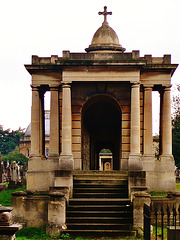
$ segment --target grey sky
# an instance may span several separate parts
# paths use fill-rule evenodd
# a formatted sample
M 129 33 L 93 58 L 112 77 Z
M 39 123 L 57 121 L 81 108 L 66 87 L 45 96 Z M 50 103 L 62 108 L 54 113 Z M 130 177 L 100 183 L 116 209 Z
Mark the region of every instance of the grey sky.
M 72 52 L 84 52 L 84 49 L 90 45 L 94 33 L 101 25 L 103 21 L 103 16 L 98 15 L 98 11 L 103 11 L 103 7 L 106 5 L 108 11 L 112 11 L 112 16 L 108 16 L 109 25 L 116 31 L 121 45 L 126 48 L 126 52 L 134 50 L 140 50 L 140 55 L 151 54 L 155 57 L 161 57 L 165 54 L 172 54 L 172 63 L 180 63 L 180 33 L 179 29 L 180 23 L 180 0 L 153 0 L 149 1 L 145 0 L 85 0 L 68 0 L 64 1 L 60 0 L 7 0 L 0 2 L 0 79 L 1 83 L 0 92 L 0 123 L 5 128 L 18 129 L 19 127 L 26 128 L 30 121 L 31 107 L 31 90 L 30 86 L 31 80 L 30 76 L 23 66 L 31 63 L 31 55 L 38 55 L 42 57 L 48 57 L 52 55 L 57 55 L 61 56 L 63 50 L 69 50 Z M 178 83 L 180 76 L 180 70 L 178 67 L 172 79 L 172 83 Z

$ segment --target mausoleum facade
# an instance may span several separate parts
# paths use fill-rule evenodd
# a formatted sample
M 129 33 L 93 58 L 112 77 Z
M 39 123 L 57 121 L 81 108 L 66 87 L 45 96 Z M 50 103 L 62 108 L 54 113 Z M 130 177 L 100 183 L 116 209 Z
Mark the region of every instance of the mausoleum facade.
M 108 170 L 108 172 L 125 171 L 131 175 L 142 172 L 145 179 L 145 185 L 151 190 L 164 191 L 175 190 L 175 167 L 172 150 L 171 103 L 171 78 L 178 65 L 171 63 L 171 56 L 155 57 L 148 55 L 140 56 L 139 51 L 126 52 L 125 48 L 121 46 L 117 35 L 107 22 L 107 14 L 106 7 L 102 13 L 104 20 L 101 27 L 96 31 L 88 48 L 82 53 L 76 53 L 64 50 L 62 57 L 55 55 L 47 57 L 32 56 L 32 63 L 24 66 L 32 77 L 31 145 L 31 153 L 28 166 L 27 185 L 27 190 L 38 192 L 47 192 L 54 187 L 67 188 L 69 192 L 67 199 L 72 196 L 73 188 L 73 176 L 75 172 L 93 171 L 95 172 Z M 152 119 L 152 91 L 158 91 L 160 95 L 160 155 L 158 161 L 153 154 Z M 49 155 L 45 156 L 44 94 L 47 90 L 51 92 L 50 118 Z M 111 153 L 109 157 L 104 160 L 101 153 L 102 149 L 108 149 Z M 102 167 L 103 160 L 106 165 Z

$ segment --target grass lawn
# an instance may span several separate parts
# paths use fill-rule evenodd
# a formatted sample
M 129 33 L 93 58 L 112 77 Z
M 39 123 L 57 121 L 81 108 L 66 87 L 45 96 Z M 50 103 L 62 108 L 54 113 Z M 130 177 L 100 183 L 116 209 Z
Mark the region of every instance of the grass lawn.
M 11 196 L 12 192 L 18 191 L 22 191 L 26 189 L 26 186 L 23 186 L 23 187 L 16 189 L 11 190 L 7 190 L 0 192 L 0 204 L 3 206 L 11 206 L 11 202 L 12 194 Z
M 176 183 L 176 190 L 179 191 L 180 191 L 180 183 Z
M 53 239 L 70 240 L 110 240 L 112 239 L 108 237 L 94 238 L 89 238 L 78 236 L 80 237 L 71 237 L 68 233 L 64 234 L 61 234 L 61 236 L 57 236 L 51 237 L 47 235 L 46 236 L 46 232 L 45 227 L 41 229 L 33 227 L 29 228 L 25 228 L 21 230 L 16 233 L 16 240 L 22 240 L 39 239 Z M 134 239 L 138 239 L 140 240 L 140 238 L 129 238 L 131 237 L 122 238 L 118 237 L 120 238 L 116 238 L 116 240 L 125 240 L 123 239 L 129 240 Z

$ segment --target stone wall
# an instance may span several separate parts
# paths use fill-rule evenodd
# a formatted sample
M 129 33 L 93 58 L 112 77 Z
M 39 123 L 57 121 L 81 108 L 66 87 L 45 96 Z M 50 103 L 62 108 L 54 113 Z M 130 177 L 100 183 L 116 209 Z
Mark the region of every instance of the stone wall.
M 29 191 L 24 191 L 20 192 L 16 192 L 13 194 L 12 201 L 12 205 L 13 209 L 12 213 L 13 217 L 13 221 L 16 222 L 22 223 L 24 227 L 31 227 L 33 226 L 38 227 L 42 227 L 48 223 L 48 206 L 49 196 L 35 196 L 31 195 Z

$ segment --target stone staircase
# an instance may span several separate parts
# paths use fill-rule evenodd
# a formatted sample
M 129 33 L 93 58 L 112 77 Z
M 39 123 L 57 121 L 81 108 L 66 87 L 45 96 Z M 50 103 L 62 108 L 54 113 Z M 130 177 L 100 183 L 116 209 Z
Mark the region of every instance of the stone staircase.
M 128 173 L 125 171 L 111 171 L 107 172 L 93 171 L 75 171 L 73 175 L 74 176 L 73 181 L 73 198 L 71 198 L 67 207 L 66 216 L 66 222 L 67 228 L 64 232 L 71 235 L 86 236 L 106 236 L 104 237 L 113 236 L 125 236 L 134 235 L 136 232 L 131 231 L 132 225 L 132 208 L 131 203 L 128 197 Z

